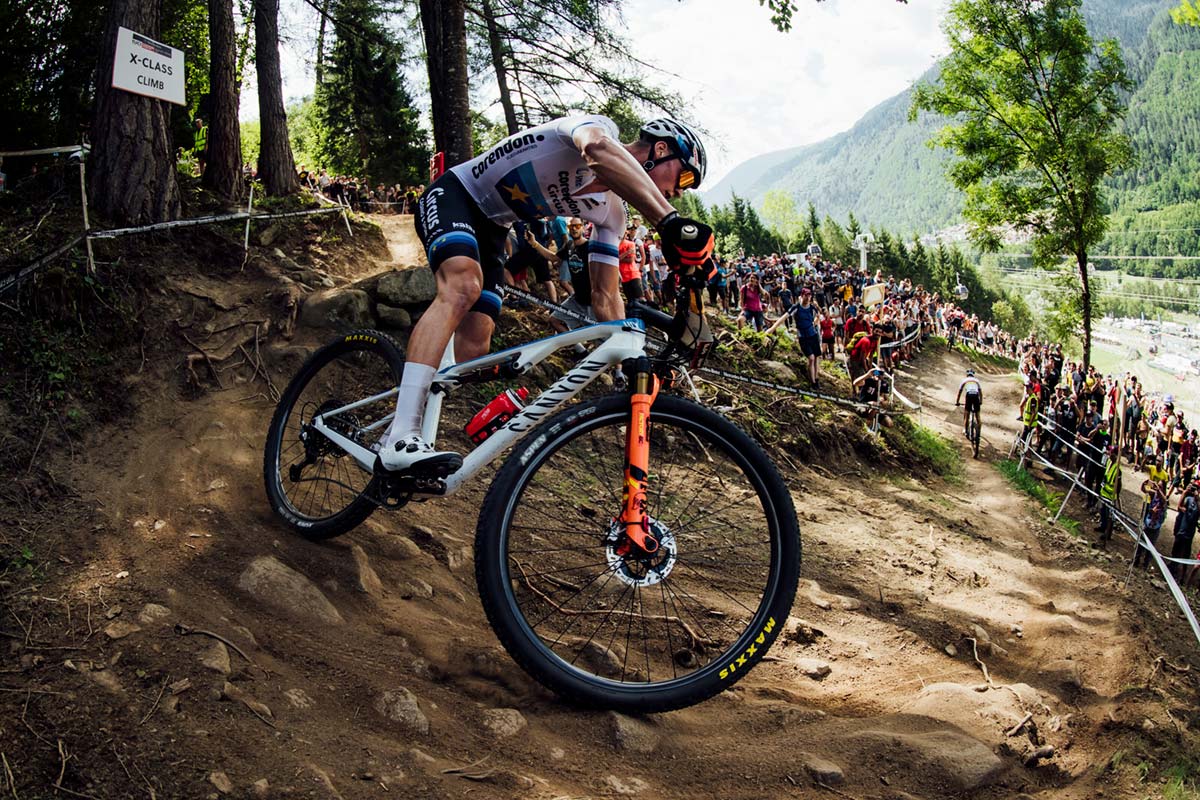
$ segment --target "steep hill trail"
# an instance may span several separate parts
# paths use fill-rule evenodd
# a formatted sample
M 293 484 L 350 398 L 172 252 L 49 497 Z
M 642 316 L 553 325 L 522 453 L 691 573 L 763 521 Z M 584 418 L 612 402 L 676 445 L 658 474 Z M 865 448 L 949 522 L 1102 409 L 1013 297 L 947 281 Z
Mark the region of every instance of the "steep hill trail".
M 149 369 L 128 381 L 139 410 L 126 428 L 95 431 L 87 447 L 56 458 L 54 470 L 78 495 L 44 586 L 15 600 L 6 628 L 16 662 L 0 700 L 9 716 L 0 743 L 19 780 L 66 771 L 62 786 L 97 797 L 471 797 L 574 798 L 637 795 L 648 798 L 837 797 L 878 798 L 1142 796 L 1128 775 L 1103 769 L 1127 735 L 1165 735 L 1189 709 L 1128 693 L 1146 681 L 1158 649 L 1104 565 L 1008 484 L 989 462 L 1007 453 L 1019 385 L 1011 374 L 984 374 L 984 459 L 970 459 L 953 399 L 966 357 L 942 350 L 917 359 L 900 386 L 921 386 L 923 423 L 946 435 L 967 454 L 962 480 L 925 482 L 881 472 L 871 465 L 801 465 L 789 475 L 805 541 L 801 588 L 786 632 L 764 662 L 731 690 L 700 706 L 644 719 L 567 707 L 527 678 L 495 642 L 475 593 L 470 545 L 488 474 L 451 499 L 377 514 L 352 533 L 319 545 L 295 538 L 275 522 L 263 496 L 262 445 L 273 404 L 256 387 L 236 385 L 186 400 L 171 388 L 169 368 Z M 266 348 L 277 384 L 325 334 L 300 328 L 292 342 Z M 381 220 L 399 264 L 417 262 L 408 217 Z M 1047 745 L 1054 754 L 1035 762 L 1034 752 Z

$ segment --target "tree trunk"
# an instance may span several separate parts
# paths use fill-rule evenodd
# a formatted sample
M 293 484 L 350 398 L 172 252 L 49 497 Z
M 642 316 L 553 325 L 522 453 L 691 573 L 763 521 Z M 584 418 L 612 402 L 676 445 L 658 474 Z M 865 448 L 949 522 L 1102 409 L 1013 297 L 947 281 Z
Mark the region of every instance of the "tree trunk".
M 287 119 L 283 101 L 278 40 L 278 20 L 279 0 L 255 0 L 255 54 L 257 70 L 260 123 L 260 152 L 258 173 L 268 195 L 281 196 L 295 193 L 299 187 L 293 156 L 288 136 Z
M 112 88 L 112 72 L 118 27 L 125 27 L 155 39 L 160 37 L 161 0 L 114 0 L 110 9 L 104 43 L 100 49 L 95 116 L 91 139 L 93 147 L 89 162 L 89 199 L 94 210 L 114 223 L 125 225 L 139 225 L 179 218 L 181 207 L 180 191 L 176 178 L 176 161 L 169 131 L 169 107 L 166 101 L 148 98 Z
M 319 87 L 323 82 L 323 69 L 324 47 L 327 21 L 328 17 L 330 0 L 322 0 L 320 14 L 319 30 L 317 40 L 316 58 L 314 70 L 315 70 L 315 84 Z
M 517 133 L 520 129 L 518 123 L 510 89 L 507 78 L 507 68 L 505 64 L 503 44 L 501 39 L 490 0 L 482 0 L 481 6 L 487 29 L 489 45 L 501 103 L 504 113 L 507 128 L 510 135 Z
M 467 46 L 464 0 L 420 0 L 421 17 L 426 49 L 435 144 L 435 149 L 443 152 L 447 168 L 473 157 L 469 102 L 469 90 L 467 66 Z
M 1085 373 L 1090 363 L 1092 340 L 1092 300 L 1087 267 L 1088 261 L 1086 252 L 1077 253 L 1077 265 L 1081 281 L 1081 297 L 1083 332 L 1083 365 Z
M 220 198 L 232 201 L 239 200 L 243 192 L 243 184 L 238 113 L 239 99 L 235 71 L 235 54 L 236 38 L 231 0 L 208 0 L 210 43 L 210 91 L 212 107 L 208 139 L 208 158 L 202 183 Z

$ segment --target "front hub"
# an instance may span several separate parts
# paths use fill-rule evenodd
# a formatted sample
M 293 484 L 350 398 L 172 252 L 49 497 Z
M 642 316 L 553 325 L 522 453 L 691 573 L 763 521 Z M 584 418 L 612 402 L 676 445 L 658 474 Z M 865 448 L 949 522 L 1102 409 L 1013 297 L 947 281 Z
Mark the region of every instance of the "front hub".
M 624 526 L 617 520 L 613 521 L 605 538 L 605 551 L 609 567 L 620 580 L 631 586 L 644 587 L 656 584 L 668 577 L 677 562 L 677 546 L 675 537 L 666 526 L 653 518 L 648 518 L 649 536 L 658 546 L 653 553 L 645 553 L 625 536 Z

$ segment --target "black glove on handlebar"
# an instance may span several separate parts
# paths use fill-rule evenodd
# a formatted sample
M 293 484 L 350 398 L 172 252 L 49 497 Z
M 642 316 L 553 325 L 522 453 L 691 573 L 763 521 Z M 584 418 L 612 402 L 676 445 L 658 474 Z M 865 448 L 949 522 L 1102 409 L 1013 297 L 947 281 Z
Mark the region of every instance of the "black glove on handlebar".
M 715 242 L 712 228 L 704 223 L 681 216 L 676 212 L 671 212 L 655 226 L 661 238 L 663 255 L 669 265 L 674 268 L 700 267 L 711 255 Z

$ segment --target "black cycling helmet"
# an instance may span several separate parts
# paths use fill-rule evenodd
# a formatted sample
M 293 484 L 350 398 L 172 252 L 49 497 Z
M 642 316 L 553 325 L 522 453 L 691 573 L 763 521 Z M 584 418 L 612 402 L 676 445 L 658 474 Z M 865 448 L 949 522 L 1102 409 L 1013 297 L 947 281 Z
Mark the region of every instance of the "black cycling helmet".
M 697 189 L 705 177 L 707 166 L 707 157 L 702 141 L 694 129 L 685 124 L 669 118 L 658 118 L 645 123 L 641 128 L 639 133 L 642 140 L 652 143 L 659 141 L 669 142 L 674 153 L 661 159 L 648 158 L 642 166 L 649 172 L 659 164 L 675 159 L 682 160 L 684 169 L 680 174 L 679 188 Z

